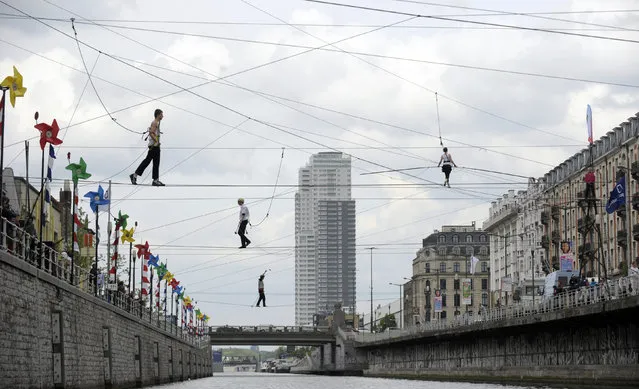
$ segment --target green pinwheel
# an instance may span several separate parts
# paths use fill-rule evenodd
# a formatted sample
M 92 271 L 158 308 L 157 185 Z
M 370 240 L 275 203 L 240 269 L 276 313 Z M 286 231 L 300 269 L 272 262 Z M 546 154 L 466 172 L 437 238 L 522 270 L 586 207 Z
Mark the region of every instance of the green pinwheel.
M 118 212 L 118 217 L 116 222 L 116 226 L 118 226 L 122 228 L 123 230 L 126 229 L 127 225 L 127 220 L 129 216 L 126 214 L 123 215 L 120 210 L 119 212 Z
M 72 174 L 72 179 L 75 185 L 77 185 L 80 178 L 84 180 L 90 178 L 91 174 L 86 172 L 87 166 L 82 157 L 78 163 L 72 163 L 65 167 L 67 170 L 71 170 Z
M 156 274 L 158 275 L 159 279 L 163 279 L 168 270 L 165 263 L 160 263 L 160 265 L 156 267 Z
M 177 296 L 178 300 L 184 300 L 185 289 L 183 288 L 180 293 L 179 292 Z

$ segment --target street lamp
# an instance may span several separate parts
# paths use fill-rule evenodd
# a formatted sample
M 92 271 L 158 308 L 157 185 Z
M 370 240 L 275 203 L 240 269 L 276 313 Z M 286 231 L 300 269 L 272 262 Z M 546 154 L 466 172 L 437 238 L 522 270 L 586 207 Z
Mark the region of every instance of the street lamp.
M 430 285 L 430 280 L 426 280 L 425 293 L 426 291 L 426 304 L 425 309 L 426 307 L 426 313 L 425 318 L 427 322 L 431 321 L 430 313 L 431 311 L 431 303 L 430 296 L 431 292 Z
M 402 326 L 402 289 L 403 285 L 401 284 L 397 284 L 389 282 L 389 285 L 399 286 L 400 293 L 399 304 L 400 305 L 399 310 L 399 327 L 401 330 Z

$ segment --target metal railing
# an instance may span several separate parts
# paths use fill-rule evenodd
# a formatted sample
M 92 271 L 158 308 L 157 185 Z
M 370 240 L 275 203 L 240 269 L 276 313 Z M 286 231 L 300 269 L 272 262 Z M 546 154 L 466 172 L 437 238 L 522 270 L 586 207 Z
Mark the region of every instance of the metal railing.
M 455 316 L 450 320 L 444 320 L 430 321 L 420 325 L 402 329 L 394 329 L 379 333 L 356 333 L 355 341 L 361 343 L 373 342 L 408 336 L 427 336 L 429 332 L 453 329 L 468 330 L 479 329 L 484 323 L 501 321 L 532 316 L 539 314 L 564 310 L 597 304 L 605 301 L 621 299 L 639 295 L 639 275 L 632 275 L 614 280 L 609 280 L 596 286 L 584 286 L 571 290 L 566 290 L 554 296 L 544 298 L 540 296 L 540 301 L 535 303 L 529 302 L 524 302 L 516 304 L 488 309 L 483 309 L 479 315 L 461 315 Z
M 199 335 L 192 329 L 187 329 L 177 325 L 162 312 L 151 309 L 144 304 L 148 302 L 132 296 L 125 292 L 107 290 L 99 281 L 99 276 L 75 264 L 72 270 L 70 257 L 65 253 L 60 253 L 53 248 L 43 243 L 20 227 L 4 218 L 0 218 L 0 250 L 5 252 L 74 287 L 80 291 L 92 295 L 137 318 L 141 319 L 158 328 L 162 329 L 191 344 L 201 348 L 209 345 L 210 341 L 204 331 Z

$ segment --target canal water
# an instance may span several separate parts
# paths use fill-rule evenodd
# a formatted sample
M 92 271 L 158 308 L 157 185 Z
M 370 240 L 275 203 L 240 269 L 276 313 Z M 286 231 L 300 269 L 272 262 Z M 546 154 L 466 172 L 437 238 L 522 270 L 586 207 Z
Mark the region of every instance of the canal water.
M 155 389 L 281 389 L 392 389 L 396 388 L 407 389 L 512 389 L 533 388 L 530 386 L 512 386 L 492 384 L 483 384 L 405 380 L 358 377 L 339 377 L 287 374 L 249 373 L 215 373 L 214 377 L 151 387 Z

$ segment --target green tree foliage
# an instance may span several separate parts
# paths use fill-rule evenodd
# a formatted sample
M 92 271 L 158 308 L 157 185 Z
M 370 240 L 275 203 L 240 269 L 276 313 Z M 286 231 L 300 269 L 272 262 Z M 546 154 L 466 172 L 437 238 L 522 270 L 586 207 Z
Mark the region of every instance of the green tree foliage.
M 380 332 L 382 332 L 388 328 L 397 327 L 395 316 L 389 313 L 388 313 L 380 320 L 379 329 Z

